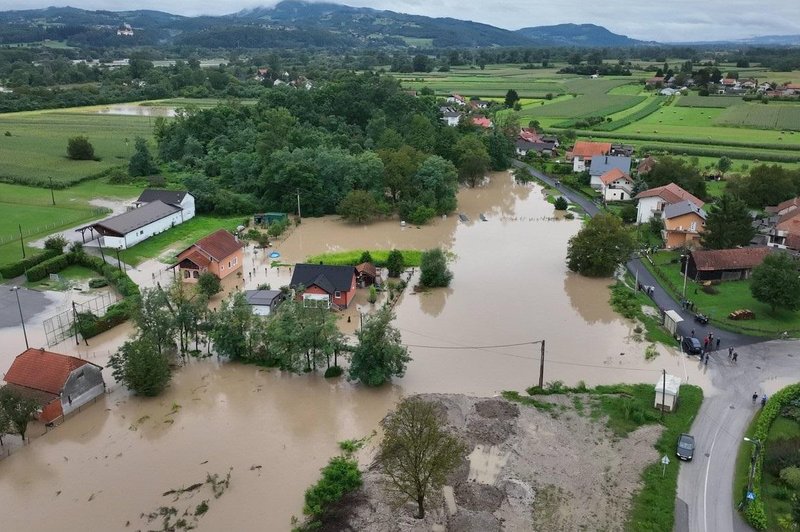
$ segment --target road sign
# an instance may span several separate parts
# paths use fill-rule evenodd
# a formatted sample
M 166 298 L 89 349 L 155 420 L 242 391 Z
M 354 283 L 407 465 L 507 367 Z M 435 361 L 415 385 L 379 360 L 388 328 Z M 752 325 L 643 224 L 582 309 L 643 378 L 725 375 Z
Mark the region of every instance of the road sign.
M 662 457 L 661 462 L 663 465 L 667 465 L 671 462 L 670 461 L 667 455 L 666 455 Z
M 756 496 L 754 492 L 747 492 L 747 499 L 753 501 L 751 500 L 755 500 Z

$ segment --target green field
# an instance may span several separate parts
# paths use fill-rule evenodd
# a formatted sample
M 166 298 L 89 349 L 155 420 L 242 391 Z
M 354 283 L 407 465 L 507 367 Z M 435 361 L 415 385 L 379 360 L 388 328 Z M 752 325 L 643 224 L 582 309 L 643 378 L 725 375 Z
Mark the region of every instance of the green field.
M 675 106 L 682 107 L 715 108 L 725 108 L 740 104 L 744 101 L 740 97 L 720 96 L 707 96 L 705 97 L 694 94 L 683 96 L 679 96 Z
M 181 251 L 196 241 L 219 229 L 233 230 L 244 221 L 245 217 L 241 216 L 226 218 L 221 218 L 199 215 L 186 222 L 148 239 L 130 248 L 120 252 L 120 257 L 122 261 L 130 265 L 135 266 L 148 259 L 157 258 L 163 262 L 170 263 L 174 261 L 176 253 Z M 107 252 L 112 253 L 113 249 Z
M 151 138 L 154 118 L 144 116 L 122 116 L 102 115 L 92 108 L 83 108 L 76 110 L 40 111 L 0 114 L 0 179 L 18 182 L 33 182 L 46 183 L 49 178 L 62 183 L 72 183 L 116 166 L 125 165 L 132 151 L 134 138 L 140 136 Z M 95 148 L 95 154 L 99 161 L 73 161 L 66 158 L 67 139 L 77 135 L 86 135 Z
M 756 103 L 748 103 L 727 108 L 718 118 L 716 123 L 722 125 L 751 127 L 760 129 L 787 130 L 800 131 L 800 106 L 794 105 L 767 105 Z

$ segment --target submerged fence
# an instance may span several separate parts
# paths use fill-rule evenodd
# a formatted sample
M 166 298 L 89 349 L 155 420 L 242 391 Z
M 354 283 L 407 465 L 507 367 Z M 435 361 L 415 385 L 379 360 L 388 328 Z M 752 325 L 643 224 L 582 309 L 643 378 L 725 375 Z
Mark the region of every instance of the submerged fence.
M 109 307 L 120 299 L 116 293 L 109 291 L 91 299 L 83 303 L 75 303 L 73 308 L 61 312 L 51 317 L 44 320 L 43 325 L 46 337 L 48 347 L 51 347 L 75 335 L 75 325 L 76 313 L 89 312 L 97 316 L 102 316 Z

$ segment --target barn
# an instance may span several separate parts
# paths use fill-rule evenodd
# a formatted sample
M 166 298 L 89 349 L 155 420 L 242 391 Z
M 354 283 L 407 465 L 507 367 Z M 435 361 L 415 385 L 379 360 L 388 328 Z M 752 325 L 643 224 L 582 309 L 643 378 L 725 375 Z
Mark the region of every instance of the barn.
M 768 247 L 749 247 L 747 248 L 740 248 L 717 250 L 698 250 L 690 252 L 687 274 L 690 278 L 700 281 L 715 280 L 725 281 L 746 279 L 750 277 L 754 268 L 762 263 L 764 259 L 772 250 Z

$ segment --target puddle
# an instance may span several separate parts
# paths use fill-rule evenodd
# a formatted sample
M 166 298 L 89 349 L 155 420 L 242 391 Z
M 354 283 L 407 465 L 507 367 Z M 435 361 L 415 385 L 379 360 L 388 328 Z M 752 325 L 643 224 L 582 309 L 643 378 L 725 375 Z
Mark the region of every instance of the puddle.
M 580 220 L 557 219 L 535 184 L 516 185 L 508 172 L 494 174 L 486 187 L 460 191 L 459 210 L 469 219 L 465 223 L 456 215 L 437 219 L 424 228 L 402 227 L 396 219 L 365 226 L 346 224 L 333 217 L 306 219 L 275 245 L 283 261 L 294 264 L 320 252 L 352 249 L 427 248 L 441 246 L 454 254 L 452 287 L 416 295 L 407 291 L 395 308 L 397 325 L 413 357 L 405 377 L 380 390 L 371 390 L 342 381 L 328 382 L 316 375 L 291 376 L 250 366 L 196 360 L 176 372 L 168 392 L 156 399 L 133 398 L 114 384 L 112 393 L 0 463 L 0 520 L 8 530 L 92 529 L 111 530 L 142 527 L 137 516 L 165 503 L 160 493 L 234 468 L 229 495 L 213 502 L 201 528 L 287 530 L 291 515 L 301 515 L 303 491 L 318 478 L 319 470 L 337 450 L 336 441 L 368 435 L 401 395 L 427 392 L 493 395 L 506 388 L 519 390 L 538 382 L 540 345 L 500 346 L 546 339 L 545 381 L 561 380 L 567 383 L 656 382 L 662 368 L 694 384 L 707 385 L 706 370 L 665 348 L 654 361 L 644 361 L 645 344 L 632 341 L 632 325 L 616 316 L 608 304 L 608 280 L 587 279 L 568 273 L 565 263 L 567 240 L 580 229 Z M 290 268 L 272 269 L 268 253 L 247 247 L 241 277 L 231 276 L 224 281 L 225 292 L 269 283 L 274 289 L 290 282 Z M 126 323 L 77 347 L 71 340 L 52 348 L 56 351 L 81 356 L 101 365 L 134 330 Z M 143 287 L 173 282 L 164 264 L 153 259 L 128 272 Z M 24 347 L 19 328 L 0 328 L 0 365 L 4 370 Z M 349 310 L 338 315 L 342 331 L 355 332 L 361 313 L 371 311 L 363 290 Z M 32 346 L 45 345 L 39 313 L 27 327 Z M 68 301 L 57 300 L 41 315 L 47 318 Z M 493 469 L 487 466 L 475 477 L 489 478 Z M 219 294 L 210 303 L 217 306 L 224 294 Z M 175 403 L 180 409 L 167 417 Z
M 470 468 L 468 477 L 468 481 L 491 485 L 495 483 L 501 470 L 508 460 L 508 455 L 500 451 L 497 446 L 486 446 L 478 444 L 473 450 L 467 458 L 470 463 Z

